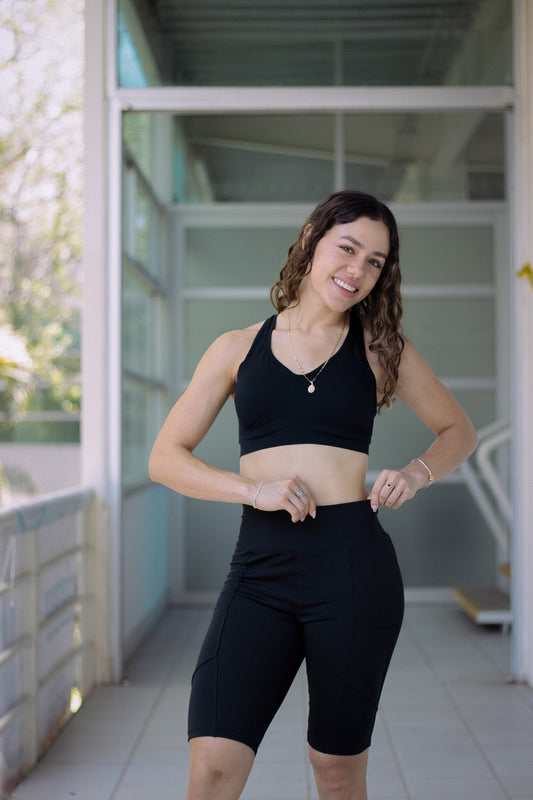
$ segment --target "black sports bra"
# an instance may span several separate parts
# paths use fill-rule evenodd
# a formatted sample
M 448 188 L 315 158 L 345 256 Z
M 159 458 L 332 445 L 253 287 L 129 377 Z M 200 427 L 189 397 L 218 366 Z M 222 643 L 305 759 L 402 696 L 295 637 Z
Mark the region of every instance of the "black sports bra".
M 376 408 L 376 381 L 366 357 L 362 325 L 356 313 L 351 313 L 349 330 L 339 350 L 333 355 L 316 382 L 316 391 L 311 394 L 307 391 L 309 384 L 303 375 L 292 372 L 275 357 L 271 348 L 271 336 L 276 324 L 277 315 L 273 315 L 262 325 L 238 371 L 235 389 L 235 403 L 239 424 L 239 441 L 242 455 L 262 449 L 285 445 L 310 443 L 340 447 L 368 454 Z M 321 369 L 321 365 L 307 374 L 311 380 Z

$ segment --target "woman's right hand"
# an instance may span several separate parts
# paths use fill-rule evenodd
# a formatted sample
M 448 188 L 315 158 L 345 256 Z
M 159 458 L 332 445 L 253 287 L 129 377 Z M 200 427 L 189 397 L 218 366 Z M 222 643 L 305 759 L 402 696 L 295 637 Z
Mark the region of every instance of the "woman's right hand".
M 316 504 L 307 487 L 297 474 L 292 477 L 274 481 L 266 481 L 262 483 L 260 490 L 254 489 L 255 503 L 256 508 L 265 511 L 285 510 L 290 514 L 292 522 L 304 521 L 307 515 L 316 518 Z

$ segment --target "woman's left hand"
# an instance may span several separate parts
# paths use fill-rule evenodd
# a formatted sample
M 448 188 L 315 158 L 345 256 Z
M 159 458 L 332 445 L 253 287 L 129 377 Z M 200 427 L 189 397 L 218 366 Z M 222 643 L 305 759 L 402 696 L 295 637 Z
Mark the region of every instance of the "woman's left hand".
M 403 503 L 412 498 L 420 487 L 417 475 L 406 468 L 402 470 L 382 470 L 376 479 L 368 496 L 373 511 L 377 511 L 380 506 L 384 506 L 393 509 L 397 509 L 403 505 Z

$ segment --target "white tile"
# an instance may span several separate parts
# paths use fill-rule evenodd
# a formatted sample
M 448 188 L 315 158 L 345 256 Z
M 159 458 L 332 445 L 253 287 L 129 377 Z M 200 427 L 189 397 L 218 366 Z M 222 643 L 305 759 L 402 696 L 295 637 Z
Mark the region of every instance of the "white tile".
M 501 778 L 502 783 L 511 796 L 516 797 L 525 797 L 533 799 L 533 782 L 530 776 L 511 775 Z
M 142 764 L 137 763 L 129 765 L 112 800 L 157 800 L 175 800 L 180 797 L 185 797 L 187 778 L 186 772 L 182 766 L 176 764 L 162 763 Z
M 497 756 L 491 759 L 492 766 L 500 778 L 505 781 L 509 778 L 525 778 L 529 779 L 529 788 L 533 788 L 533 762 L 530 760 L 515 758 L 506 758 Z
M 159 744 L 143 740 L 135 749 L 130 758 L 130 763 L 135 764 L 162 764 L 166 763 L 179 765 L 188 770 L 189 756 L 189 746 L 187 742 Z
M 38 769 L 33 773 L 17 788 L 12 796 L 12 800 L 70 800 L 74 797 L 78 800 L 109 800 L 122 770 L 122 764 L 76 764 L 70 765 L 46 763 L 41 763 Z
M 447 778 L 449 779 L 414 779 L 408 780 L 408 787 L 411 800 L 506 800 L 506 794 L 496 780 L 485 779 Z
M 404 626 L 382 696 L 369 761 L 369 796 L 374 800 L 452 800 L 533 800 L 533 748 L 533 690 L 505 683 L 510 639 L 474 626 L 453 607 L 408 607 Z M 210 609 L 171 609 L 151 637 L 128 666 L 130 685 L 97 688 L 30 776 L 19 787 L 12 800 L 116 800 L 173 800 L 184 795 L 187 779 L 189 750 L 186 738 L 186 720 L 191 675 L 210 615 Z M 302 668 L 263 743 L 242 800 L 317 800 L 306 744 L 307 690 L 305 672 Z
M 402 770 L 407 779 L 420 779 L 424 778 L 443 779 L 456 777 L 467 778 L 488 778 L 493 777 L 489 767 L 474 746 L 466 746 L 460 741 L 455 742 L 447 741 L 445 744 L 432 736 L 430 731 L 425 743 L 420 742 L 418 747 L 416 741 L 406 745 L 400 742 L 394 744 L 396 749 Z
M 406 797 L 403 781 L 397 766 L 392 761 L 378 763 L 374 760 L 370 759 L 367 780 L 369 798 L 370 796 L 374 800 L 381 800 L 381 798 L 402 797 Z
M 45 755 L 41 763 L 46 764 L 61 764 L 65 765 L 117 763 L 126 763 L 132 751 L 132 745 L 116 744 L 108 741 L 102 742 L 94 737 L 84 743 L 76 744 L 70 741 L 69 737 L 63 737 L 61 741 L 52 746 Z
M 253 768 L 242 796 L 242 800 L 268 800 L 285 798 L 292 800 L 308 800 L 308 787 L 305 766 L 301 763 L 280 763 L 274 764 L 257 762 Z

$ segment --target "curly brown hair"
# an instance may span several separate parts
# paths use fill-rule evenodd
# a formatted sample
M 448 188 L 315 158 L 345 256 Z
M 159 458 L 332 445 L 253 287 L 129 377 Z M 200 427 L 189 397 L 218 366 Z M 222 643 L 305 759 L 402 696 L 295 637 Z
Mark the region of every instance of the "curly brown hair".
M 299 301 L 299 289 L 302 279 L 308 272 L 318 242 L 328 230 L 336 225 L 348 223 L 362 217 L 382 222 L 388 228 L 390 244 L 388 255 L 378 280 L 371 293 L 353 308 L 351 313 L 358 313 L 364 327 L 369 329 L 371 337 L 370 350 L 377 353 L 378 359 L 385 372 L 385 380 L 382 389 L 383 395 L 378 405 L 378 411 L 384 406 L 390 406 L 394 399 L 404 341 L 401 331 L 402 301 L 400 291 L 401 274 L 399 264 L 399 238 L 396 220 L 388 207 L 372 195 L 352 190 L 343 190 L 330 195 L 320 202 L 303 225 L 295 242 L 290 246 L 286 262 L 280 272 L 280 277 L 272 287 L 270 294 L 271 300 L 278 313 Z

